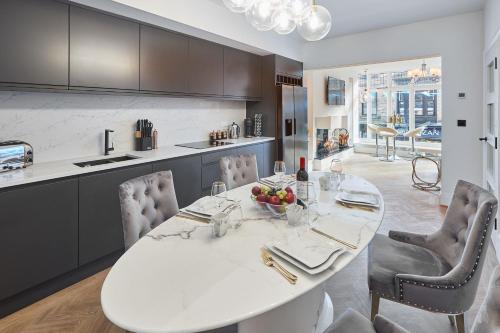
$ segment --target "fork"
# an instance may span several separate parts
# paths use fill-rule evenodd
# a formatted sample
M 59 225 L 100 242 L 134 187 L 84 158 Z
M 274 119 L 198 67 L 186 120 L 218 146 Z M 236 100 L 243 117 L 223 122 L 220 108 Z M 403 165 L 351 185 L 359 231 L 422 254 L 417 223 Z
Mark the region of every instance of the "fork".
M 291 284 L 295 284 L 298 278 L 297 276 L 287 270 L 277 262 L 274 259 L 266 249 L 262 248 L 261 251 L 261 255 L 264 262 L 267 266 L 272 267 L 273 267 L 288 280 Z

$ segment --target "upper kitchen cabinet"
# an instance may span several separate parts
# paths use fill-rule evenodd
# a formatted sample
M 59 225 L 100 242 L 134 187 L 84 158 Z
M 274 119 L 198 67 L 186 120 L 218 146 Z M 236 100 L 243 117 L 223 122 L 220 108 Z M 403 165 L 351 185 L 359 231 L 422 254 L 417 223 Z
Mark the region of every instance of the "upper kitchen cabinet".
M 70 12 L 70 87 L 111 90 L 139 90 L 139 24 L 110 15 L 71 5 Z
M 0 43 L 1 47 L 0 58 L 0 81 L 2 85 L 37 85 L 67 88 L 68 82 L 68 4 L 50 0 L 1 0 L 0 5 Z
M 175 93 L 188 93 L 188 78 L 186 74 L 189 69 L 189 39 L 184 36 L 153 27 L 141 25 L 140 44 L 140 89 L 144 91 Z
M 277 74 L 281 74 L 287 76 L 299 77 L 303 77 L 303 63 L 292 59 L 286 58 L 275 54 L 275 69 Z
M 189 86 L 189 91 L 191 94 L 212 95 L 220 96 L 223 95 L 224 75 L 224 60 L 223 62 L 224 51 L 223 47 L 217 44 L 198 39 L 190 38 L 189 41 L 189 68 L 188 72 Z
M 250 99 L 257 99 L 261 98 L 261 81 L 262 61 L 260 56 L 232 48 L 224 48 L 224 95 L 227 96 L 246 97 Z

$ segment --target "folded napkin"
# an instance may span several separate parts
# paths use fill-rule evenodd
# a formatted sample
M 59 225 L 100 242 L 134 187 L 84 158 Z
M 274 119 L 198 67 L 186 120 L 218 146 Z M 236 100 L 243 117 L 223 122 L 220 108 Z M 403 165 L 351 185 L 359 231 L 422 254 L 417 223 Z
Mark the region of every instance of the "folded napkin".
M 269 177 L 260 179 L 261 183 L 263 183 L 272 187 L 273 187 L 277 186 L 280 182 L 280 178 L 278 176 L 274 175 Z M 295 183 L 295 179 L 293 175 L 284 175 L 281 181 L 283 182 L 284 186 L 289 186 Z
M 348 178 L 342 181 L 339 191 L 343 192 L 356 193 L 367 193 L 375 195 L 379 195 L 376 189 L 372 186 L 371 186 L 363 180 L 359 178 L 355 177 L 353 178 Z
M 318 221 L 318 223 L 315 227 L 318 231 L 353 245 L 358 246 L 360 240 L 361 230 L 364 226 L 364 224 L 353 222 L 349 222 L 335 219 L 333 220 L 324 220 Z
M 194 215 L 204 218 L 209 218 L 214 215 L 223 211 L 229 206 L 233 205 L 235 202 L 227 200 L 223 200 L 219 208 L 218 203 L 223 199 L 216 199 L 210 196 L 206 196 L 199 199 L 192 204 L 187 207 L 180 209 L 181 212 L 183 212 Z
M 377 207 L 379 206 L 379 202 L 378 197 L 373 194 L 369 193 L 351 192 L 339 192 L 336 197 L 336 200 L 343 202 L 355 204 L 358 204 L 370 206 Z

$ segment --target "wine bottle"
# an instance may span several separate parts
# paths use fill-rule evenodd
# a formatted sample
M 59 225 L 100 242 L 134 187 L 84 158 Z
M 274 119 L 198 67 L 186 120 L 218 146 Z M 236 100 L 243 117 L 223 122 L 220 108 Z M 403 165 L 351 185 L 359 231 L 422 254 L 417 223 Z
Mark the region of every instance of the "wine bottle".
M 297 173 L 296 178 L 296 186 L 297 190 L 296 191 L 297 199 L 305 203 L 308 201 L 308 174 L 305 168 L 305 164 L 306 162 L 305 157 L 300 157 L 300 168 Z

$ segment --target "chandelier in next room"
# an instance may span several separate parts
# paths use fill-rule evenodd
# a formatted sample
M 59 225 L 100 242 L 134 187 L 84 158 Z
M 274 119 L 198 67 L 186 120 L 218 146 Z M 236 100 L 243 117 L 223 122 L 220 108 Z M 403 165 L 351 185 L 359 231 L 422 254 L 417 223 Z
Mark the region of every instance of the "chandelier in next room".
M 280 34 L 288 34 L 297 29 L 298 33 L 305 39 L 309 41 L 318 41 L 325 37 L 330 31 L 332 24 L 332 18 L 330 12 L 324 7 L 310 0 L 223 0 L 224 4 L 232 11 L 236 13 L 244 13 L 248 22 L 255 28 L 260 31 L 266 31 L 273 30 Z

